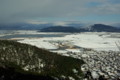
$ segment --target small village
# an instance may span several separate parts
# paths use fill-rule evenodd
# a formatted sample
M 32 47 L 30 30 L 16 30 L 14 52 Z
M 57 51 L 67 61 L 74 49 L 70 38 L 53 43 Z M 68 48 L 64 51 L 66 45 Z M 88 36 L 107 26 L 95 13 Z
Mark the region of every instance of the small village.
M 65 55 L 65 53 L 61 55 L 68 56 L 84 60 L 84 62 L 87 64 L 82 65 L 81 69 L 84 73 L 85 77 L 84 75 L 84 80 L 120 80 L 120 63 L 119 65 L 120 57 L 120 52 L 118 51 L 119 52 L 115 51 L 96 51 L 91 49 L 87 49 L 87 51 L 80 52 L 76 53 L 75 51 L 75 53 L 71 52 L 67 52 Z

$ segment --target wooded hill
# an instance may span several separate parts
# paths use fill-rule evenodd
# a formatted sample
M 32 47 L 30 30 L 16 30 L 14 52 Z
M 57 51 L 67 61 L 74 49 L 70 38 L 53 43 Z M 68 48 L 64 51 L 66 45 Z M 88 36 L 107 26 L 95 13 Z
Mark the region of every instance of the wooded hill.
M 50 52 L 46 50 L 38 48 L 37 47 L 26 44 L 22 44 L 14 41 L 0 40 L 0 79 L 4 80 L 8 79 L 9 80 L 41 80 L 46 80 L 50 79 L 51 80 L 56 78 L 60 80 L 60 79 L 64 80 L 68 79 L 69 80 L 70 78 L 71 77 L 75 79 L 76 80 L 82 80 L 82 77 L 83 75 L 81 71 L 81 66 L 84 62 L 81 60 L 70 57 L 62 56 L 55 53 Z

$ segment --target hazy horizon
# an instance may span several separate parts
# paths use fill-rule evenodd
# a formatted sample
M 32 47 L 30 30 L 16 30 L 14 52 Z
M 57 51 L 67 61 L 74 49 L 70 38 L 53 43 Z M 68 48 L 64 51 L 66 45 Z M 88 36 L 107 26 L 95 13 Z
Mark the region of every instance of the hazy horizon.
M 4 24 L 19 23 L 31 23 L 35 24 L 54 23 L 59 23 L 63 24 L 63 23 L 68 21 L 68 22 L 72 21 L 70 22 L 88 23 L 103 23 L 110 24 L 119 23 L 120 19 L 120 0 L 73 0 L 75 1 L 71 0 L 18 0 L 0 0 L 0 24 Z

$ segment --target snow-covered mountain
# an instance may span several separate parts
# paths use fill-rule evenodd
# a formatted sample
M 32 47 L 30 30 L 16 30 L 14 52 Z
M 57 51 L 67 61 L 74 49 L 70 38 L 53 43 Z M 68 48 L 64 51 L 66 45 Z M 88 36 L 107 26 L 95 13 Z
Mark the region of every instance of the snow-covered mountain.
M 84 28 L 86 30 L 90 32 L 120 32 L 120 29 L 119 28 L 108 25 L 100 24 L 95 24 L 93 25 L 92 25 L 88 27 Z
M 115 27 L 115 25 L 111 26 L 112 25 L 98 24 L 91 24 L 93 25 L 89 24 L 85 24 L 76 22 L 63 22 L 59 23 L 61 22 L 57 23 L 58 22 L 54 23 L 51 23 L 37 24 L 24 23 L 12 24 L 4 24 L 6 25 L 0 24 L 0 30 L 40 30 L 46 32 L 58 32 L 56 31 L 61 32 L 120 32 L 120 28 L 118 27 Z M 118 24 L 116 25 L 118 26 Z M 62 28 L 59 28 L 60 27 Z
M 41 29 L 42 32 L 120 32 L 120 29 L 116 27 L 111 26 L 102 24 L 95 24 L 90 26 L 78 28 L 66 26 L 54 26 L 46 28 Z
M 115 24 L 110 24 L 113 26 L 120 28 L 120 23 L 113 23 Z
M 9 24 L 0 24 L 0 29 L 3 30 L 39 30 L 40 29 L 49 27 L 54 26 L 62 26 L 66 27 L 66 26 L 78 28 L 86 26 L 86 24 L 78 22 L 53 22 L 49 23 L 45 22 L 47 23 L 39 23 L 41 24 L 37 23 L 38 24 L 32 23 L 23 23 Z

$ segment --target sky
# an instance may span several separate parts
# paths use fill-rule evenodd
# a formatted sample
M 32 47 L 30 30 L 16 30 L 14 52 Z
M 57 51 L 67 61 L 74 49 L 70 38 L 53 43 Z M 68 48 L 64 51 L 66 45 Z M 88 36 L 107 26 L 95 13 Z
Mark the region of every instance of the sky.
M 25 23 L 38 23 L 55 22 L 74 21 L 77 21 L 85 23 L 120 23 L 120 0 L 0 0 L 0 24 L 16 23 L 20 23 L 24 22 Z

